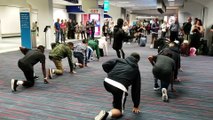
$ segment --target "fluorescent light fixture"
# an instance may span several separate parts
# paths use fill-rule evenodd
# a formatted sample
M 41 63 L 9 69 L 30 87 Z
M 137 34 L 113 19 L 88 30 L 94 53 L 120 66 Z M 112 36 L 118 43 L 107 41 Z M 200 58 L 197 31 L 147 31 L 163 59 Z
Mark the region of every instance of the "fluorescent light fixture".
M 168 0 L 168 2 L 174 2 L 176 0 Z
M 117 3 L 124 4 L 129 4 L 131 2 L 127 1 L 120 1 Z

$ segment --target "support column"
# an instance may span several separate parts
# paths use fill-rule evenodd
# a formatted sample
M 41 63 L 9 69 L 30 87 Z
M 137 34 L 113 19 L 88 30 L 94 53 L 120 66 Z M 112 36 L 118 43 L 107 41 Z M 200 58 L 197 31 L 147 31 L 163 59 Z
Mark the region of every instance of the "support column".
M 32 7 L 32 9 L 34 9 L 38 10 L 38 22 L 39 32 L 39 36 L 37 41 L 37 45 L 44 45 L 47 49 L 51 49 L 50 43 L 55 42 L 54 33 L 53 34 L 54 29 L 53 22 L 53 1 L 51 0 L 27 0 L 27 3 L 31 5 Z M 50 26 L 50 29 L 48 29 L 48 32 L 44 32 L 44 30 L 46 26 Z

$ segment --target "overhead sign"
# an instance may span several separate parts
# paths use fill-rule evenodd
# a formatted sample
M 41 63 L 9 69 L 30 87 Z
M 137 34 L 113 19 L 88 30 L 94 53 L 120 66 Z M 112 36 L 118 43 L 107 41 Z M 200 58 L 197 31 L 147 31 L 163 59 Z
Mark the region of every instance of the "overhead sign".
M 65 0 L 65 1 L 77 4 L 80 2 L 77 0 Z
M 28 11 L 31 11 L 27 8 L 21 8 L 20 11 L 20 20 L 21 36 L 21 42 L 22 46 L 30 49 L 32 48 L 31 35 L 30 19 L 30 12 Z
M 109 0 L 104 0 L 104 11 L 109 11 L 110 7 L 109 2 Z

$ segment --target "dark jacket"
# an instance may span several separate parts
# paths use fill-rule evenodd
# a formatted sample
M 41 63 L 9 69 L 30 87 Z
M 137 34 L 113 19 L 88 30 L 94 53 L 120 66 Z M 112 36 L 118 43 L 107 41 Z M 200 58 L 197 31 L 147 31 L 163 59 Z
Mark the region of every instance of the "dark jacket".
M 137 61 L 134 57 L 130 56 L 125 59 L 113 59 L 106 62 L 102 64 L 102 66 L 104 70 L 108 75 L 108 78 L 118 82 L 124 85 L 128 91 L 128 87 L 132 85 L 131 90 L 132 100 L 134 104 L 134 107 L 138 107 L 140 103 L 141 80 L 139 68 L 137 62 Z
M 114 37 L 114 41 L 112 47 L 114 50 L 118 50 L 122 48 L 122 44 L 125 37 L 125 33 L 123 29 L 117 25 L 115 26 L 114 27 L 113 33 Z
M 162 50 L 159 54 L 162 54 L 164 52 L 170 52 L 172 55 L 172 59 L 173 59 L 175 63 L 175 67 L 174 76 L 176 80 L 178 73 L 178 69 L 180 68 L 180 64 L 181 60 L 179 50 L 177 47 L 168 47 L 170 48 L 166 48 Z

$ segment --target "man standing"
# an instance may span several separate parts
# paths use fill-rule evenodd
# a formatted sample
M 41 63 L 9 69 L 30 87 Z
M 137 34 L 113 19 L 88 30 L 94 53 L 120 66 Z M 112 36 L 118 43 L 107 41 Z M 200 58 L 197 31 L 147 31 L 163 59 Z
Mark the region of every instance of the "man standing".
M 125 103 L 128 94 L 128 90 L 129 86 L 131 86 L 131 90 L 132 100 L 134 104 L 132 111 L 134 113 L 139 113 L 140 111 L 139 107 L 140 101 L 141 81 L 140 73 L 138 65 L 138 63 L 140 59 L 140 55 L 137 53 L 132 53 L 130 56 L 125 59 L 121 59 L 119 58 L 110 60 L 102 64 L 103 69 L 108 75 L 108 76 L 104 81 L 104 85 L 105 89 L 113 95 L 113 108 L 109 111 L 107 112 L 103 110 L 95 117 L 95 120 L 104 120 L 114 118 L 118 118 L 122 116 L 124 111 Z
M 154 24 L 153 22 L 151 26 L 152 36 L 150 48 L 153 48 L 154 46 L 154 42 L 157 40 L 158 36 L 159 25 L 158 20 L 156 17 L 154 20 Z
M 188 17 L 187 22 L 183 23 L 184 39 L 185 40 L 189 40 L 189 37 L 192 25 L 191 23 L 192 19 L 191 17 Z
M 70 68 L 70 73 L 76 73 L 73 70 L 72 56 L 72 52 L 71 51 L 73 48 L 73 43 L 71 42 L 66 43 L 68 44 L 60 44 L 56 46 L 50 51 L 49 55 L 49 59 L 54 62 L 54 63 L 56 67 L 56 69 L 48 69 L 48 75 L 51 80 L 53 78 L 53 74 L 60 75 L 62 75 L 64 71 L 62 64 L 62 59 L 63 59 L 67 57 Z
M 174 24 L 173 22 L 170 26 L 170 41 L 173 42 L 176 40 L 178 40 L 179 42 L 178 35 L 180 30 L 180 26 L 178 20 L 178 19 L 176 16 L 175 19 Z
M 26 78 L 26 80 L 20 80 L 12 79 L 11 82 L 11 87 L 12 91 L 16 91 L 16 88 L 20 85 L 21 85 L 28 88 L 33 86 L 35 81 L 34 80 L 34 71 L 33 66 L 39 62 L 40 62 L 42 66 L 42 70 L 44 79 L 44 83 L 46 84 L 48 83 L 46 75 L 45 58 L 44 51 L 45 47 L 41 45 L 39 46 L 38 46 L 36 50 L 31 50 L 20 47 L 21 52 L 25 55 L 23 58 L 19 59 L 18 64 L 19 67 L 23 72 Z
M 60 19 L 58 17 L 57 22 L 56 21 L 54 25 L 55 31 L 55 35 L 56 37 L 55 42 L 58 43 L 59 43 L 60 31 L 60 22 L 59 24 Z
M 114 39 L 112 47 L 116 52 L 118 58 L 121 58 L 121 54 L 122 54 L 122 58 L 125 59 L 125 54 L 122 48 L 123 41 L 125 37 L 127 37 L 123 29 L 122 30 L 123 25 L 123 21 L 124 23 L 123 19 L 119 18 L 117 21 L 117 25 L 115 26 L 114 27 L 113 33 L 114 35 Z

